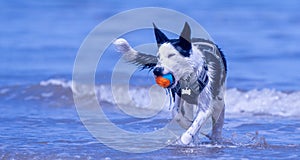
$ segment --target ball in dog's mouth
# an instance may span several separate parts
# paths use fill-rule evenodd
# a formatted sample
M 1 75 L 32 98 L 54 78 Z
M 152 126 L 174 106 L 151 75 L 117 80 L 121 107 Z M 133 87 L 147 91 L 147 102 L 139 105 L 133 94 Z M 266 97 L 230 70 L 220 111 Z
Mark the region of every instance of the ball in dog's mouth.
M 165 74 L 160 76 L 155 77 L 156 83 L 160 86 L 166 88 L 167 88 L 173 85 L 174 81 L 174 78 L 172 74 L 171 73 L 167 73 L 169 74 Z

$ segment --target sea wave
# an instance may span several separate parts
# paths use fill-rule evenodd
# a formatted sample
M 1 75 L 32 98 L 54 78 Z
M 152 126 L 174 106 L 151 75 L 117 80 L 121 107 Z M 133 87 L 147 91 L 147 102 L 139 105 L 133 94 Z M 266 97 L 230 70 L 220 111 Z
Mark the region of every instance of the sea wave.
M 87 85 L 80 85 L 75 83 L 72 87 L 72 81 L 61 79 L 50 79 L 45 81 L 41 81 L 39 84 L 31 85 L 8 86 L 0 88 L 0 98 L 2 102 L 15 102 L 17 101 L 39 103 L 51 106 L 74 106 L 73 93 L 87 96 L 95 94 L 99 101 L 116 105 L 116 98 L 112 92 L 112 87 L 109 85 L 96 85 L 94 89 Z M 236 88 L 231 88 L 226 90 L 225 100 L 226 104 L 226 113 L 231 114 L 249 113 L 254 114 L 263 114 L 288 117 L 290 116 L 295 117 L 300 116 L 300 91 L 289 92 L 285 92 L 267 88 L 258 90 L 259 89 L 254 89 L 246 91 L 240 90 Z M 125 99 L 118 100 L 118 104 L 131 105 L 133 101 L 136 107 L 147 107 L 151 101 L 151 99 L 161 98 L 161 94 L 162 90 L 154 90 L 150 98 L 149 94 L 150 86 L 135 86 L 133 87 L 129 87 L 129 94 L 131 98 L 131 102 Z M 118 89 L 114 91 L 120 95 L 124 94 L 125 86 L 118 86 Z M 84 99 L 88 101 L 88 97 Z

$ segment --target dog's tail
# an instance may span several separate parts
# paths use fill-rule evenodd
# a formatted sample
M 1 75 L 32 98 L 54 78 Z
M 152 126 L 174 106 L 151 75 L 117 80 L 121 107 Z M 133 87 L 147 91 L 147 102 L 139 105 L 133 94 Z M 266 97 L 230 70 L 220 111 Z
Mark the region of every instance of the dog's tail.
M 119 39 L 117 39 L 114 43 L 116 50 L 124 55 L 125 60 L 131 63 L 136 65 L 142 69 L 148 69 L 152 70 L 156 65 L 157 64 L 157 60 L 156 56 L 151 55 L 139 52 L 133 49 L 125 39 L 121 38 Z

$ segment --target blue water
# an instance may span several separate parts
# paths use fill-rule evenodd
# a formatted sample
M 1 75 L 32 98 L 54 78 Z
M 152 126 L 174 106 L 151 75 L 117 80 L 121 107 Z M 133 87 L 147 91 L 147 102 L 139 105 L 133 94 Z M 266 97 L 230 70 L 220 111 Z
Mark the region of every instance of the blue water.
M 189 1 L 155 2 L 145 1 L 141 2 L 125 1 L 120 2 L 106 1 L 19 1 L 0 1 L 0 122 L 0 159 L 143 159 L 198 159 L 202 158 L 213 159 L 300 159 L 300 153 L 300 76 L 299 72 L 300 64 L 300 51 L 298 47 L 300 40 L 300 15 L 299 8 L 300 4 L 299 0 L 273 1 L 242 1 L 236 0 L 228 2 L 218 1 Z M 95 139 L 86 129 L 78 117 L 73 101 L 71 85 L 72 71 L 77 52 L 86 35 L 98 24 L 117 13 L 138 7 L 164 7 L 176 10 L 193 18 L 205 28 L 214 40 L 222 49 L 226 56 L 228 63 L 228 74 L 226 102 L 227 106 L 224 130 L 224 138 L 226 142 L 222 145 L 213 145 L 204 143 L 196 147 L 170 146 L 164 149 L 144 154 L 127 154 L 107 147 Z M 97 70 L 96 81 L 99 100 L 111 120 L 121 127 L 129 130 L 150 131 L 164 123 L 165 119 L 158 117 L 144 123 L 139 119 L 121 116 L 112 99 L 111 95 L 107 93 L 112 67 L 120 57 L 113 49 L 109 48 L 103 59 L 105 65 Z M 151 73 L 143 72 L 135 77 L 137 83 L 132 86 L 131 90 L 138 96 L 146 94 L 145 88 L 154 83 Z M 154 42 L 154 37 L 146 33 L 130 39 L 132 44 L 138 44 L 142 41 L 149 42 Z M 147 104 L 147 100 L 140 98 L 137 102 L 142 105 Z

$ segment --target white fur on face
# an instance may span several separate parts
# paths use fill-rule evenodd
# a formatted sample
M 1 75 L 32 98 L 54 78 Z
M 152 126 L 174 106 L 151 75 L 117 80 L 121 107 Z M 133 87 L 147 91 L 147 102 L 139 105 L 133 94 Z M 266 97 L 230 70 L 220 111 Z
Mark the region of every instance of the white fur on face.
M 183 76 L 187 76 L 194 72 L 193 65 L 189 59 L 188 57 L 185 57 L 180 54 L 174 47 L 172 44 L 168 43 L 165 43 L 161 45 L 158 52 L 158 62 L 157 67 L 162 67 L 164 68 L 163 73 L 164 74 L 170 73 L 171 72 L 175 78 L 175 84 L 177 83 L 179 79 L 184 78 L 186 78 Z

